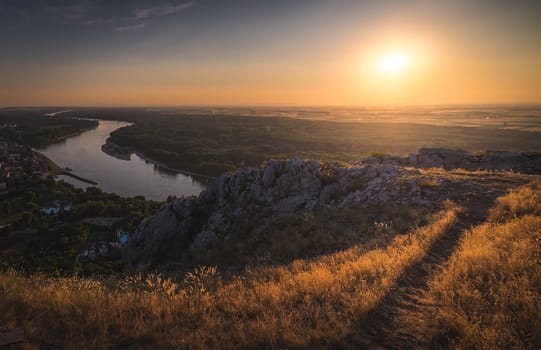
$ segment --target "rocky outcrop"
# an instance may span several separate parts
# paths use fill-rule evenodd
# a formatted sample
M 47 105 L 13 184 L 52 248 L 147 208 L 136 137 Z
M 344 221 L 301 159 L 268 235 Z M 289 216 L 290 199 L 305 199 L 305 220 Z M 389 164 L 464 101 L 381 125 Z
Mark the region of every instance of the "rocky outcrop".
M 434 205 L 452 195 L 447 189 L 452 188 L 456 193 L 472 191 L 473 184 L 441 178 L 437 180 L 427 180 L 421 172 L 420 168 L 433 168 L 478 170 L 508 171 L 541 174 L 541 154 L 500 152 L 472 153 L 460 150 L 438 149 L 421 149 L 419 153 L 404 157 L 396 157 L 387 155 L 370 157 L 351 164 L 343 164 L 295 158 L 282 161 L 270 160 L 258 168 L 245 168 L 233 173 L 220 175 L 196 198 L 181 199 L 165 206 L 153 217 L 142 221 L 129 241 L 125 252 L 129 265 L 136 268 L 145 267 L 171 256 L 180 257 L 187 252 L 195 252 L 230 236 L 235 223 L 246 219 L 255 225 L 267 225 L 265 217 L 287 215 L 294 212 L 330 206 L 334 207 L 380 205 Z
M 490 151 L 475 153 L 459 150 L 454 150 L 438 148 L 422 148 L 417 155 L 410 155 L 407 162 L 412 166 L 423 168 L 442 168 L 449 170 L 460 168 L 472 171 L 477 170 L 508 171 L 530 174 L 539 174 L 541 171 L 541 166 L 538 153 L 515 153 L 503 151 Z
M 170 252 L 172 248 L 179 250 L 183 250 L 187 248 L 196 230 L 194 223 L 194 213 L 199 201 L 191 198 L 192 199 L 183 199 L 164 207 L 153 217 L 149 219 L 144 219 L 130 238 L 127 246 L 124 250 L 124 255 L 130 268 L 143 265 L 143 267 L 158 260 L 163 252 Z

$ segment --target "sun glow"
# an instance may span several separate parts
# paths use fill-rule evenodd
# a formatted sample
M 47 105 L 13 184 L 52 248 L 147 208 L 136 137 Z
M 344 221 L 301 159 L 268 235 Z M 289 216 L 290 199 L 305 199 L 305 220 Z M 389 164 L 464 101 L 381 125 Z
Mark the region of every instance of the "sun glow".
M 408 57 L 404 54 L 400 53 L 391 53 L 384 57 L 380 62 L 380 68 L 383 72 L 388 73 L 395 74 L 400 72 L 407 68 L 409 61 Z

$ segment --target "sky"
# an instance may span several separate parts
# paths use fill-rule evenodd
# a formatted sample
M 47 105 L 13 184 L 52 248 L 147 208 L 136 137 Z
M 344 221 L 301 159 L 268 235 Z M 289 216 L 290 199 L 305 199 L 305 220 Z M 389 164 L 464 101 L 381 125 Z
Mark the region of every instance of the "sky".
M 378 0 L 167 0 L 57 0 L 0 0 L 0 106 L 64 105 L 69 106 L 296 105 L 347 105 L 351 106 L 384 105 L 541 103 L 541 1 L 535 0 Z

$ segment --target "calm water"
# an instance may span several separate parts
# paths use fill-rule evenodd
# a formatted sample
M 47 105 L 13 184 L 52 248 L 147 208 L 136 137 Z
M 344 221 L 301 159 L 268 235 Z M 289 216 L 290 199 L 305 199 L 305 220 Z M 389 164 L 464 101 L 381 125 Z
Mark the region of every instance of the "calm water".
M 188 175 L 164 171 L 133 154 L 130 161 L 115 158 L 104 153 L 101 148 L 111 132 L 130 124 L 125 122 L 107 121 L 100 120 L 97 128 L 67 139 L 61 143 L 55 144 L 39 150 L 60 166 L 71 168 L 76 175 L 98 182 L 98 187 L 107 192 L 115 193 L 121 196 L 130 197 L 138 195 L 142 195 L 149 199 L 161 201 L 166 199 L 170 195 L 183 196 L 197 195 L 204 189 L 204 185 Z M 89 185 L 67 176 L 58 176 L 63 180 L 80 188 L 85 188 Z

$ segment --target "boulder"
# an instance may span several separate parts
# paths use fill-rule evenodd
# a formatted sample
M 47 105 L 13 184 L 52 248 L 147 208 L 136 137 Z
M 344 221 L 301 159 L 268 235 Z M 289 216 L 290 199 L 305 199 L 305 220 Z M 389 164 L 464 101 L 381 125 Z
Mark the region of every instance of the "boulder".
M 320 194 L 319 199 L 321 203 L 327 203 L 332 199 L 338 195 L 339 191 L 339 185 L 336 183 L 332 184 L 330 184 L 326 186 L 321 190 Z
M 165 206 L 152 218 L 143 220 L 129 240 L 124 253 L 127 258 L 127 266 L 131 269 L 139 265 L 147 265 L 154 260 L 164 252 L 168 252 L 173 242 L 175 248 L 181 250 L 187 248 L 194 234 L 192 225 L 193 221 L 192 215 L 197 203 L 197 199 L 181 199 L 172 204 Z
M 264 187 L 267 189 L 273 186 L 276 179 L 276 177 L 279 172 L 279 167 L 280 163 L 278 161 L 274 160 L 269 160 L 263 170 L 263 174 L 262 179 Z

